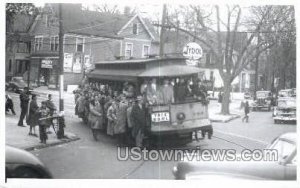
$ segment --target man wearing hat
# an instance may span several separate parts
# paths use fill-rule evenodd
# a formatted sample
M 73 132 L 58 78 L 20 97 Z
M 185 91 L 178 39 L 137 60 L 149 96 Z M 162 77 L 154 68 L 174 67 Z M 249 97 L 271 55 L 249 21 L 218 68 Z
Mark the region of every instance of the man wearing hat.
M 132 130 L 132 135 L 135 140 L 135 143 L 137 147 L 142 147 L 146 123 L 146 111 L 145 106 L 143 103 L 143 98 L 140 94 L 139 96 L 137 96 L 135 103 L 132 108 L 131 114 Z
M 19 122 L 18 121 L 18 126 L 22 127 L 26 127 L 23 124 L 23 122 L 28 110 L 28 106 L 30 98 L 29 97 L 29 91 L 28 87 L 24 87 L 24 89 L 22 93 L 20 95 L 20 100 L 21 112 Z

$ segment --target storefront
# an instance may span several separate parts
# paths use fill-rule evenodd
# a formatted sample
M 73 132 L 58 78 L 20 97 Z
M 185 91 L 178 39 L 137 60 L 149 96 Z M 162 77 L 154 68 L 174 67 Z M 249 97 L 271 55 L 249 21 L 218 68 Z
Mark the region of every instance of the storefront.
M 30 76 L 31 81 L 35 82 L 39 86 L 47 86 L 50 88 L 58 88 L 58 76 L 59 64 L 58 57 L 49 57 L 45 56 L 47 57 L 31 57 Z

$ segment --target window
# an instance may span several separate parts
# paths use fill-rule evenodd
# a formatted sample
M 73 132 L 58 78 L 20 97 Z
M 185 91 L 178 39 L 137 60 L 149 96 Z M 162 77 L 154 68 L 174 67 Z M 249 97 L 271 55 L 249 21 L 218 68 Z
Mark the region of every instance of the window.
M 42 50 L 43 41 L 43 37 L 42 36 L 40 37 L 35 37 L 34 46 L 35 51 L 39 51 Z
M 9 60 L 8 71 L 11 72 L 12 70 L 12 60 L 11 59 Z
M 18 45 L 17 52 L 20 53 L 29 53 L 30 52 L 29 49 L 29 43 L 27 42 L 19 42 Z
M 133 26 L 133 34 L 138 35 L 139 32 L 138 28 L 139 24 L 138 23 L 134 23 Z
M 210 81 L 213 81 L 214 79 L 214 71 L 210 71 Z
M 150 46 L 148 45 L 143 45 L 143 50 L 142 54 L 143 52 L 142 57 L 146 57 L 149 56 Z
M 211 53 L 207 52 L 206 55 L 206 63 L 207 65 L 212 64 L 211 57 Z
M 84 50 L 84 39 L 82 38 L 76 38 L 76 51 L 79 52 L 83 52 Z
M 17 60 L 18 69 L 17 72 L 21 74 L 22 72 L 23 66 L 23 62 L 19 60 Z
M 132 43 L 126 43 L 125 50 L 125 58 L 129 58 L 132 57 L 133 45 Z
M 55 37 L 51 37 L 50 40 L 50 45 L 51 51 L 58 51 L 59 44 L 59 40 L 58 36 L 53 36 Z

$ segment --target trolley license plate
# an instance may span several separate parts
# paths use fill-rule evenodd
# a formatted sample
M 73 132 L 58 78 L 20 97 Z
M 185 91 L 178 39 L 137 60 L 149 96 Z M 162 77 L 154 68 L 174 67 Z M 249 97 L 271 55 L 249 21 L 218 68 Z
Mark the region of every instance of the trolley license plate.
M 170 116 L 169 112 L 155 112 L 157 113 L 153 113 L 152 112 L 151 117 L 152 122 L 161 122 L 170 121 Z

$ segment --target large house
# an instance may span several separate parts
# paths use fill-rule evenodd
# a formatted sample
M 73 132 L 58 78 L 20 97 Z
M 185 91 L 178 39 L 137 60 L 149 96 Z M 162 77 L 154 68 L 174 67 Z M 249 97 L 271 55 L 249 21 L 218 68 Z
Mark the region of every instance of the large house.
M 158 37 L 149 21 L 143 18 L 138 14 L 132 15 L 103 13 L 92 11 L 82 10 L 81 4 L 62 4 L 63 13 L 62 15 L 64 34 L 64 42 L 63 46 L 64 58 L 64 77 L 65 86 L 70 85 L 76 85 L 80 84 L 82 79 L 87 71 L 92 68 L 95 62 L 106 61 L 110 61 L 122 59 L 141 59 L 146 58 L 152 54 L 158 54 Z M 58 82 L 59 63 L 58 58 L 58 35 L 59 31 L 58 16 L 58 4 L 46 4 L 42 13 L 37 16 L 29 32 L 32 37 L 32 52 L 30 58 L 30 71 L 31 79 L 39 84 L 43 84 L 57 88 Z

